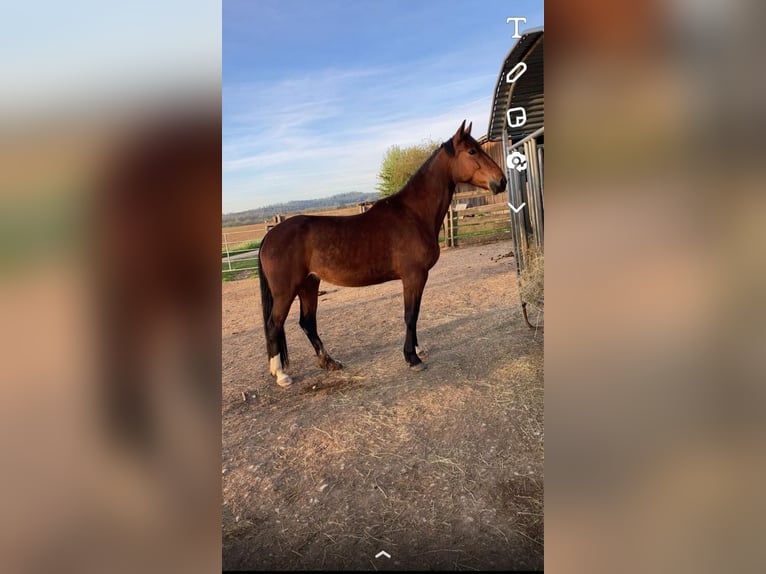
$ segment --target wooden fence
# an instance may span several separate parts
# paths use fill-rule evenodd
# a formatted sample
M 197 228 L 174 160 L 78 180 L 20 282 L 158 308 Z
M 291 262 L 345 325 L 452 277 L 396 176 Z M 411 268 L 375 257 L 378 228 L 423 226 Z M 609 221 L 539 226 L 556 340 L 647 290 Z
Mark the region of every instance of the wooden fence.
M 457 247 L 469 245 L 489 243 L 504 239 L 508 239 L 512 236 L 509 224 L 509 205 L 491 204 L 465 208 L 459 197 L 450 207 L 440 233 L 439 240 L 443 247 Z

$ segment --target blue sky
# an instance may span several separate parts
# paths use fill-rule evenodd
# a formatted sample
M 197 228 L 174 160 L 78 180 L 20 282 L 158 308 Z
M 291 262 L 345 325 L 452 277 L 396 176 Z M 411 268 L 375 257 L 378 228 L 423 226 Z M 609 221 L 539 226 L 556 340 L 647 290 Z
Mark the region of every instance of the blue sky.
M 543 0 L 525 1 L 409 0 L 223 0 L 223 173 L 222 212 L 235 212 L 283 201 L 316 198 L 351 191 L 374 192 L 381 161 L 389 146 L 418 144 L 428 139 L 443 141 L 452 135 L 464 118 L 474 123 L 474 136 L 485 134 L 495 82 L 504 58 L 513 45 L 513 24 L 506 24 L 506 17 L 526 16 L 527 22 L 520 29 L 543 26 Z

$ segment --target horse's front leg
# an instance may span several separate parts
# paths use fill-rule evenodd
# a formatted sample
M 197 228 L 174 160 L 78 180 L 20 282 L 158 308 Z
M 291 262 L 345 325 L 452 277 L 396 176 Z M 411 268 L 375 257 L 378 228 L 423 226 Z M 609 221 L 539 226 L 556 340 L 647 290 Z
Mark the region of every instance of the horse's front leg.
M 417 324 L 423 292 L 428 275 L 427 271 L 422 271 L 411 275 L 403 279 L 404 307 L 405 312 L 404 316 L 406 328 L 406 334 L 404 348 L 404 356 L 411 369 L 417 371 L 425 369 L 426 365 L 421 361 L 422 351 L 418 348 L 417 333 Z

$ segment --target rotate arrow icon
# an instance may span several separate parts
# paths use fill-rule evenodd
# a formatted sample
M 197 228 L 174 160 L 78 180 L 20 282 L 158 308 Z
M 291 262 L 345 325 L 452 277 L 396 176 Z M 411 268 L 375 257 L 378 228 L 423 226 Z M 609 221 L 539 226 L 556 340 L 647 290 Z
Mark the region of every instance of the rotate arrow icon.
M 380 558 L 381 556 L 385 556 L 386 558 L 390 558 L 391 556 L 386 552 L 382 550 L 377 554 L 376 554 L 375 558 Z
M 525 202 L 524 202 L 517 208 L 513 206 L 509 201 L 508 203 L 509 207 L 516 213 L 519 213 L 520 210 L 524 208 L 525 204 Z

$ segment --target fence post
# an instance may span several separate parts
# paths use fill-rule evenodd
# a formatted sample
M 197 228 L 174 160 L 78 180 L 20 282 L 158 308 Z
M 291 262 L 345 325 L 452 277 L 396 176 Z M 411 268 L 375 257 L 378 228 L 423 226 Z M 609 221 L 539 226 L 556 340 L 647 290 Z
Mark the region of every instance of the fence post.
M 231 271 L 232 269 L 231 265 L 230 256 L 228 245 L 228 236 L 225 232 L 224 235 L 224 244 L 227 257 L 228 270 Z
M 455 214 L 454 205 L 451 201 L 449 208 L 450 230 L 450 246 L 454 248 L 455 246 Z

